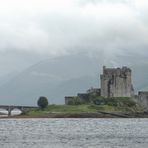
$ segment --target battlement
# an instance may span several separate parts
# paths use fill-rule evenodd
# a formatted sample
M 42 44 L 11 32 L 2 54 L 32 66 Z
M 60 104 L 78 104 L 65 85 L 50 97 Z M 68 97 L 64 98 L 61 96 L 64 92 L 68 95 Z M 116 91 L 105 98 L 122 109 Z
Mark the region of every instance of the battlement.
M 123 66 L 125 67 L 119 68 L 106 68 L 104 65 L 103 70 L 103 75 L 110 75 L 108 76 L 112 75 L 116 75 L 114 76 L 119 75 L 130 75 L 131 73 L 131 69 L 127 67 Z

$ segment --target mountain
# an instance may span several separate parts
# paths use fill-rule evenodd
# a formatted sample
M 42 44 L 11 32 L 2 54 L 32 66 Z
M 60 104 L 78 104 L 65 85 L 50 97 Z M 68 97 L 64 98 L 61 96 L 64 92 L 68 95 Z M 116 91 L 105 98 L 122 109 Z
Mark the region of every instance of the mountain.
M 76 54 L 74 55 L 69 55 L 45 60 L 38 63 L 29 67 L 20 73 L 16 75 L 8 75 L 7 80 L 6 78 L 1 82 L 0 89 L 0 104 L 28 105 L 36 105 L 37 99 L 41 96 L 46 96 L 50 103 L 59 104 L 64 104 L 64 96 L 75 95 L 80 92 L 84 92 L 91 87 L 100 87 L 100 80 L 99 76 L 102 72 L 102 65 L 101 63 L 102 59 L 95 58 L 95 56 L 91 56 L 87 54 Z M 133 83 L 136 91 L 141 90 L 147 89 L 148 83 L 147 75 L 148 75 L 147 63 L 143 64 L 129 66 L 132 70 L 133 78 Z M 109 63 L 111 67 L 111 64 Z M 123 64 L 118 64 L 121 65 Z
M 133 80 L 134 86 L 136 91 L 148 91 L 148 71 L 147 66 L 148 68 L 148 63 L 139 63 L 141 64 L 134 65 L 131 67 L 133 75 Z
M 72 55 L 68 56 L 64 56 L 59 58 L 49 59 L 46 60 L 36 64 L 26 69 L 10 80 L 5 83 L 1 86 L 0 87 L 0 98 L 1 104 L 10 104 L 35 105 L 39 96 L 44 96 L 48 97 L 50 103 L 53 103 L 60 104 L 64 103 L 64 97 L 67 95 L 77 95 L 78 92 L 84 92 L 89 88 L 93 86 L 95 87 L 99 87 L 99 77 L 98 72 L 101 67 L 99 68 L 98 69 L 98 65 L 96 60 L 87 55 Z

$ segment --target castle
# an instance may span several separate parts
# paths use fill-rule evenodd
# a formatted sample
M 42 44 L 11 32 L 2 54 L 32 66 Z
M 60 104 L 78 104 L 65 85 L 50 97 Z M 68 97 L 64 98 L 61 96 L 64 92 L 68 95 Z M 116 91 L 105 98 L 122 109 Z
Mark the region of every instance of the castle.
M 145 109 L 146 110 L 148 110 L 148 92 L 142 91 L 138 92 L 138 96 L 134 94 L 134 89 L 132 83 L 132 72 L 130 68 L 123 66 L 125 67 L 119 68 L 106 68 L 104 65 L 103 67 L 103 74 L 100 75 L 100 84 L 101 88 L 92 88 L 86 91 L 86 93 L 78 93 L 76 97 L 78 97 L 81 101 L 85 102 L 89 102 L 89 94 L 94 93 L 98 96 L 106 98 L 110 98 L 114 97 L 118 98 L 119 97 L 128 97 L 132 98 L 137 102 L 142 105 Z M 70 100 L 71 102 L 75 96 L 66 96 L 65 99 L 65 104 L 68 104 Z
M 118 68 L 106 68 L 104 65 L 103 68 L 103 74 L 100 75 L 101 89 L 101 96 L 106 97 L 104 98 L 117 97 L 132 97 L 134 95 L 134 91 L 131 78 L 131 69 L 126 67 Z

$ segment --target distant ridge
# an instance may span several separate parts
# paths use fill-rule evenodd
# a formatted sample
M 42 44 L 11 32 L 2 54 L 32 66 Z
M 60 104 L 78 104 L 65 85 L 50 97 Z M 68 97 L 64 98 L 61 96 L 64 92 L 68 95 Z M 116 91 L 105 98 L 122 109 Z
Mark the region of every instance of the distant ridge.
M 85 92 L 88 88 L 93 87 L 99 87 L 99 73 L 101 73 L 102 68 L 102 64 L 101 58 L 95 58 L 101 56 L 96 56 L 84 54 L 75 54 L 73 55 L 69 55 L 43 61 L 29 67 L 17 75 L 11 76 L 8 75 L 3 81 L 0 86 L 0 103 L 3 104 L 26 105 L 36 105 L 36 101 L 38 97 L 43 95 L 48 97 L 50 103 L 59 104 L 64 104 L 64 97 L 67 95 L 75 95 L 79 92 Z M 144 64 L 142 66 L 140 65 L 130 66 L 133 72 L 133 82 L 136 90 L 141 90 L 148 87 L 148 81 L 147 77 L 148 73 L 148 70 Z

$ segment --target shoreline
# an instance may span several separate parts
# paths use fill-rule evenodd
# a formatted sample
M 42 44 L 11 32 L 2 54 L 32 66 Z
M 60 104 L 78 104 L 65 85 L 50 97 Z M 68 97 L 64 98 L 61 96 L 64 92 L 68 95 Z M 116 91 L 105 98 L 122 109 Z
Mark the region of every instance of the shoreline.
M 0 119 L 20 119 L 27 118 L 25 119 L 29 118 L 27 119 L 34 118 L 148 118 L 148 113 L 121 113 L 115 113 L 103 112 L 100 112 L 96 113 L 50 113 L 38 115 L 16 115 L 12 116 L 0 117 Z

